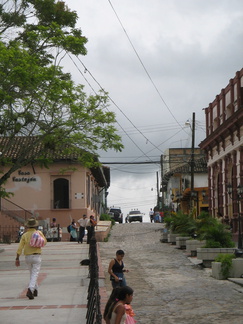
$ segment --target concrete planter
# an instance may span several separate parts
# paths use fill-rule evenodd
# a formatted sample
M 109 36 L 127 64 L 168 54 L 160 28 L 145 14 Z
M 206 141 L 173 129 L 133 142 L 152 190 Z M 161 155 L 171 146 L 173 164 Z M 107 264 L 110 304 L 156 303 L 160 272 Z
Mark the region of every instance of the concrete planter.
M 181 234 L 175 234 L 169 233 L 168 236 L 168 243 L 170 243 L 174 245 L 176 244 L 176 239 L 177 237 L 181 237 Z
M 163 243 L 167 243 L 168 242 L 168 238 L 169 230 L 166 228 L 164 228 L 162 233 L 160 241 Z
M 199 248 L 203 247 L 206 243 L 206 241 L 205 240 L 201 241 L 197 240 L 186 240 L 186 252 L 190 254 L 193 257 L 197 256 L 197 248 Z
M 230 269 L 229 278 L 242 278 L 243 274 L 243 259 L 241 258 L 237 258 L 232 260 L 232 268 Z M 212 277 L 216 279 L 220 280 L 224 279 L 221 273 L 221 267 L 222 263 L 220 262 L 212 262 Z
M 190 237 L 183 237 L 179 236 L 181 237 L 176 237 L 176 247 L 180 249 L 186 249 L 186 241 L 190 239 Z
M 163 243 L 167 243 L 168 241 L 168 232 L 163 232 L 161 238 L 160 242 L 161 241 Z
M 97 241 L 98 242 L 102 242 L 108 237 L 111 227 L 111 221 L 99 221 L 95 229 L 95 237 Z
M 241 258 L 237 258 L 232 260 L 232 278 L 243 278 L 243 259 Z
M 211 268 L 212 263 L 219 254 L 234 254 L 235 250 L 235 248 L 197 248 L 197 258 L 203 262 L 203 266 L 207 268 Z

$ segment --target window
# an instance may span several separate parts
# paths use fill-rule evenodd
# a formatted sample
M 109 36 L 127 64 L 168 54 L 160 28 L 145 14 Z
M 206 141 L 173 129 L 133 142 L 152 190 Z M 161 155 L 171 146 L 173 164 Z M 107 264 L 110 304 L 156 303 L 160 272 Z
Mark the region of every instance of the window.
M 56 209 L 61 209 L 70 208 L 69 197 L 69 180 L 68 180 L 64 178 L 58 178 L 53 181 L 53 193 L 54 203 L 53 208 Z

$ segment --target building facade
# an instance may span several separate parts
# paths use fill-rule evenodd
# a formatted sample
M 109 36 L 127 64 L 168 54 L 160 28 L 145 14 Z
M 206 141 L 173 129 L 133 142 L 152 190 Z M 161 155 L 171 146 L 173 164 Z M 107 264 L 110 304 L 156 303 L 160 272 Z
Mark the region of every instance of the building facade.
M 105 212 L 107 207 L 106 202 L 107 191 L 110 185 L 110 169 L 101 165 L 94 168 L 88 168 L 82 165 L 78 160 L 77 156 L 68 156 L 56 155 L 52 163 L 48 164 L 48 168 L 42 167 L 37 164 L 32 164 L 22 167 L 11 174 L 4 186 L 7 192 L 11 194 L 7 199 L 1 198 L 0 227 L 11 223 L 11 217 L 15 223 L 18 219 L 20 223 L 32 215 L 49 226 L 53 218 L 56 218 L 56 222 L 63 228 L 65 233 L 67 227 L 73 219 L 77 220 L 81 218 L 84 213 L 88 216 L 93 215 L 99 220 L 100 214 Z M 0 169 L 3 174 L 8 170 L 4 166 Z
M 200 148 L 194 148 L 194 160 L 192 161 L 192 150 L 189 148 L 172 148 L 165 151 L 165 155 L 161 158 L 162 164 L 162 179 L 163 205 L 170 209 L 172 211 L 181 211 L 187 214 L 192 213 L 196 217 L 203 211 L 208 211 L 207 168 L 205 154 Z M 190 165 L 194 163 L 193 173 Z M 193 178 L 193 189 L 192 186 L 192 176 Z
M 243 68 L 235 74 L 234 78 L 230 79 L 229 83 L 216 97 L 205 110 L 206 124 L 206 136 L 205 140 L 201 142 L 200 147 L 205 150 L 207 155 L 208 175 L 209 199 L 209 211 L 215 217 L 219 217 L 232 226 L 233 234 L 238 231 L 238 215 L 243 212 L 242 200 L 238 193 L 241 186 L 243 186 Z

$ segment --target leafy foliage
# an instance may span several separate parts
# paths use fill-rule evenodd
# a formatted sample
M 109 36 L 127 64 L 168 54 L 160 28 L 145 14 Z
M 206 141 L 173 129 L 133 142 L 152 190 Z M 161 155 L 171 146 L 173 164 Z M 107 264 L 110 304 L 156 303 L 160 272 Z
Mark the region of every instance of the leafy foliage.
M 220 254 L 215 258 L 215 262 L 221 262 L 221 273 L 223 277 L 223 279 L 227 279 L 229 277 L 231 266 L 232 268 L 232 261 L 235 257 L 235 255 L 233 254 Z
M 206 244 L 205 247 L 208 248 L 227 248 L 234 247 L 235 243 L 233 242 L 231 232 L 229 232 L 228 227 L 209 215 L 204 214 L 199 217 L 197 224 L 197 229 L 198 237 L 202 240 L 206 240 Z
M 111 215 L 105 214 L 101 214 L 100 216 L 100 220 L 105 221 L 111 221 L 113 227 L 114 223 L 115 225 L 115 220 L 114 219 L 109 216 Z
M 165 216 L 164 220 L 166 227 L 174 233 L 178 233 L 184 235 L 188 235 L 192 236 L 196 233 L 198 240 L 206 240 L 206 244 L 205 247 L 210 248 L 228 248 L 235 247 L 235 243 L 233 242 L 231 232 L 229 231 L 227 226 L 221 223 L 215 218 L 204 212 L 195 220 L 191 215 L 184 214 L 179 212 L 166 217 Z
M 61 151 L 67 154 L 75 153 L 83 164 L 89 167 L 97 165 L 97 151 L 112 149 L 120 152 L 123 147 L 120 136 L 116 132 L 114 125 L 116 121 L 114 113 L 108 111 L 108 94 L 103 90 L 97 94 L 87 96 L 82 85 L 74 83 L 69 74 L 64 72 L 61 63 L 63 57 L 70 54 L 79 55 L 86 55 L 87 51 L 85 47 L 88 39 L 82 35 L 82 31 L 76 28 L 77 16 L 76 12 L 70 10 L 63 1 L 47 0 L 6 0 L 0 7 L 0 17 L 1 21 L 0 32 L 0 103 L 1 107 L 0 116 L 0 138 L 9 138 L 8 145 L 0 145 L 0 164 L 5 167 L 3 175 L 0 179 L 0 187 L 13 172 L 26 164 L 40 162 L 45 167 L 51 162 L 50 151 L 56 152 Z M 34 139 L 17 151 L 14 163 L 6 163 L 9 151 L 15 142 L 19 136 Z M 7 164 L 9 169 L 5 171 Z
M 179 212 L 169 217 L 165 217 L 165 221 L 167 225 L 167 228 L 171 228 L 169 229 L 174 233 L 179 233 L 183 235 L 193 235 L 196 229 L 196 223 L 194 218 L 190 215 L 184 214 L 180 212 Z
M 208 227 L 207 232 L 205 232 L 202 236 L 202 238 L 206 240 L 206 246 L 204 247 L 215 247 L 228 248 L 235 247 L 235 243 L 232 240 L 232 236 L 230 232 L 227 229 L 225 225 L 220 223 L 216 223 L 214 226 Z

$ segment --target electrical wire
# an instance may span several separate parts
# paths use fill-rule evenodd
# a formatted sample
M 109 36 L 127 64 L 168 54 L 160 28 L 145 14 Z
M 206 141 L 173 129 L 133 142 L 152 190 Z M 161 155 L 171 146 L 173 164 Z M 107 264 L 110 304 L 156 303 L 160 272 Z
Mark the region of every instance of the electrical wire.
M 113 100 L 108 94 L 108 97 L 110 100 L 124 116 L 133 126 L 145 139 L 147 143 L 148 142 L 156 148 L 157 148 L 156 145 L 155 145 L 142 133 L 134 124 L 126 115 L 120 108 Z M 141 149 L 131 137 L 124 129 L 118 121 L 116 121 L 117 123 L 128 137 L 144 156 L 145 156 L 150 160 L 151 160 L 149 156 Z M 88 72 L 89 74 L 93 79 L 99 86 L 101 90 L 105 92 L 105 91 L 98 81 L 95 78 L 92 74 L 86 67 L 83 62 L 82 62 L 78 56 L 76 56 L 76 57 L 83 66 L 85 69 L 86 73 Z M 91 85 L 87 80 L 87 78 L 86 78 L 72 58 L 70 54 L 68 52 L 68 55 L 77 68 L 78 70 L 82 75 L 86 81 L 91 87 L 92 90 L 97 94 L 96 92 Z M 109 111 L 107 107 L 105 108 Z
M 137 57 L 145 72 L 152 84 L 155 89 L 161 100 L 164 104 L 167 109 L 173 118 L 180 127 L 182 127 L 169 107 L 163 98 L 155 83 L 149 73 L 143 62 L 138 53 L 130 38 L 119 17 L 110 0 L 108 0 L 109 3 L 114 13 L 122 28 L 129 42 Z

